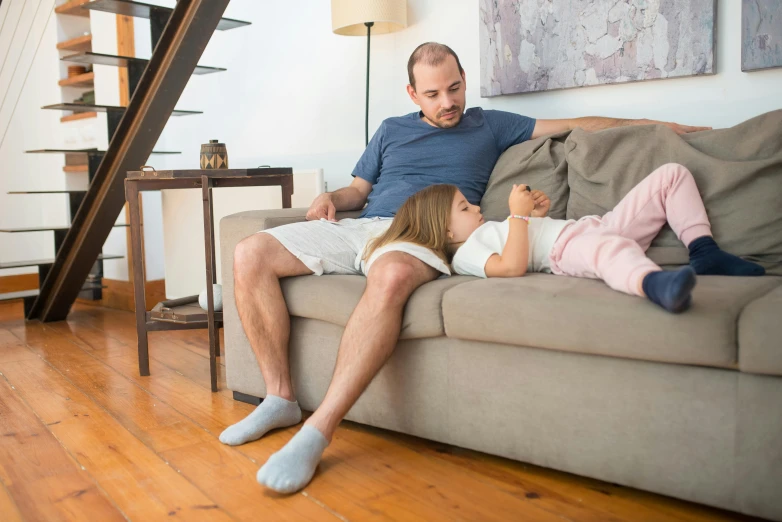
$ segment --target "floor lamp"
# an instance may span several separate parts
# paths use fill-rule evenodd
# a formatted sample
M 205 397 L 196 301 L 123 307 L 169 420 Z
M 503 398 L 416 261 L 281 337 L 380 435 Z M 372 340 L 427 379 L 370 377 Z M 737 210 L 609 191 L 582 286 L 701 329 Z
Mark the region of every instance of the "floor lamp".
M 407 27 L 407 9 L 406 0 L 331 0 L 332 29 L 335 34 L 350 36 L 367 36 L 366 102 L 365 121 L 365 146 L 368 142 L 369 79 L 370 65 L 370 39 L 372 33 L 377 34 L 391 33 Z

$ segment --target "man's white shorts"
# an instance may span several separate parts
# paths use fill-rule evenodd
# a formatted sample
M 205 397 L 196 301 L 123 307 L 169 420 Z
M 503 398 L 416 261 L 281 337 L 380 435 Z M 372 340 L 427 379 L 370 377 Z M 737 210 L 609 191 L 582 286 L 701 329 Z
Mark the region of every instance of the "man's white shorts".
M 381 256 L 389 252 L 404 252 L 411 255 L 446 275 L 451 273 L 447 265 L 429 249 L 412 243 L 397 242 L 389 244 L 374 252 L 369 260 L 363 261 L 364 250 L 369 241 L 385 232 L 392 222 L 392 218 L 361 218 L 359 219 L 345 219 L 335 222 L 324 220 L 294 223 L 277 227 L 259 232 L 272 235 L 289 251 L 306 265 L 315 275 L 334 274 L 367 275 L 372 264 Z

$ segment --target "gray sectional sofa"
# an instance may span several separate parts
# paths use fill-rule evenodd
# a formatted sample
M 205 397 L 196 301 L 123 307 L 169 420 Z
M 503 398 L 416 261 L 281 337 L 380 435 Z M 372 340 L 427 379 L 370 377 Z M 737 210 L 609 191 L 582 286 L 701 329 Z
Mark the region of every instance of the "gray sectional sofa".
M 665 127 L 647 126 L 588 133 L 580 131 L 537 139 L 511 148 L 499 159 L 481 205 L 488 220 L 506 217 L 509 185 L 521 182 L 546 191 L 553 198 L 551 216 L 572 218 L 607 212 L 633 185 L 658 166 L 675 160 L 692 170 L 707 207 L 716 238 L 726 250 L 761 262 L 770 274 L 759 278 L 700 277 L 689 312 L 673 316 L 645 300 L 615 292 L 599 281 L 532 273 L 522 278 L 484 280 L 460 276 L 436 280 L 416 290 L 407 306 L 400 341 L 390 360 L 347 416 L 349 420 L 773 520 L 782 520 L 782 111 L 772 112 L 732 128 L 679 137 Z M 282 286 L 292 319 L 290 350 L 294 386 L 303 409 L 315 410 L 327 390 L 343 329 L 364 288 L 366 279 L 356 276 L 306 276 L 284 280 Z M 264 397 L 264 382 L 237 315 L 233 297 L 233 250 L 241 239 L 260 230 L 304 219 L 306 209 L 242 212 L 221 220 L 222 271 L 228 388 L 240 394 Z M 667 229 L 655 241 L 648 255 L 664 266 L 687 263 L 686 250 Z

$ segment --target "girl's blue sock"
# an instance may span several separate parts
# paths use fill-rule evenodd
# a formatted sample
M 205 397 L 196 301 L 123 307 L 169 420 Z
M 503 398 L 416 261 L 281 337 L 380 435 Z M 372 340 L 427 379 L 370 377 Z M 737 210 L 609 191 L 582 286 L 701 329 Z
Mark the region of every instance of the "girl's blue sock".
M 693 240 L 688 247 L 690 260 L 690 264 L 698 275 L 758 276 L 765 275 L 765 269 L 758 264 L 745 260 L 721 250 L 712 237 L 704 236 Z
M 642 282 L 643 291 L 650 300 L 672 313 L 679 313 L 687 309 L 691 302 L 691 292 L 696 283 L 696 273 L 690 266 L 674 271 L 658 271 L 649 273 Z

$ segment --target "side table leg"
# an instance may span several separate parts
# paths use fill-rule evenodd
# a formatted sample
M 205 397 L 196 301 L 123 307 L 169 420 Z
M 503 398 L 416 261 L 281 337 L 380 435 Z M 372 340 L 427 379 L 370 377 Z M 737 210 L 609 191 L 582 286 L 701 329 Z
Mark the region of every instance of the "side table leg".
M 281 186 L 282 196 L 282 208 L 292 208 L 293 180 L 293 175 L 288 175 Z
M 208 308 L 208 325 L 210 360 L 210 366 L 211 388 L 213 392 L 218 391 L 217 382 L 217 364 L 216 359 L 219 349 L 219 338 L 215 322 L 213 286 L 216 282 L 215 263 L 215 251 L 212 194 L 212 180 L 207 176 L 202 176 L 202 190 L 204 225 L 206 276 L 206 288 Z
M 126 180 L 125 185 L 126 199 L 129 205 L 131 240 L 131 248 L 133 260 L 133 278 L 136 326 L 137 330 L 139 371 L 141 376 L 150 376 L 149 363 L 148 340 L 146 325 L 145 279 L 144 260 L 142 246 L 142 231 L 139 204 L 139 194 L 138 185 L 132 181 Z

